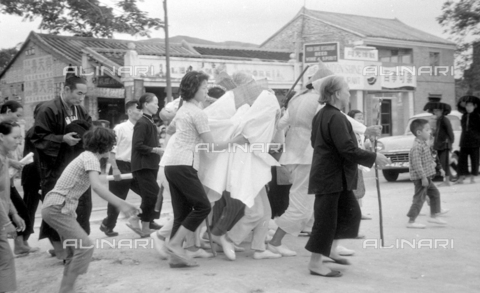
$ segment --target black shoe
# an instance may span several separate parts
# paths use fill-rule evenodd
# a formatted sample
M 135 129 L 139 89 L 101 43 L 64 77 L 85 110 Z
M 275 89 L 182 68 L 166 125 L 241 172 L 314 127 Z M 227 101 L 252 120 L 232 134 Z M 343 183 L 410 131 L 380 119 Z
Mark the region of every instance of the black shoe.
M 108 228 L 103 224 L 101 224 L 100 229 L 100 231 L 104 232 L 106 236 L 110 237 L 114 237 L 119 235 L 118 232 L 113 231 L 113 229 Z
M 164 226 L 162 226 L 158 224 L 154 221 L 151 221 L 149 225 L 149 228 L 155 230 L 159 230 Z

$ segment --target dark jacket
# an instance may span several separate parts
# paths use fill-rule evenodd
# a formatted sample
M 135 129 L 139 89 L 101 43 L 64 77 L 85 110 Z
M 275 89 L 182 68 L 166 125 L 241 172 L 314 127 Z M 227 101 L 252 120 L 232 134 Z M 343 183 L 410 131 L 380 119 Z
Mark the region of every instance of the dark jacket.
M 154 147 L 159 147 L 159 143 L 157 129 L 153 122 L 153 118 L 145 114 L 137 122 L 134 127 L 132 142 L 132 147 L 131 164 L 132 172 L 144 169 L 159 169 L 160 155 L 151 152 Z
M 463 114 L 461 121 L 462 131 L 460 141 L 460 147 L 472 148 L 476 148 L 480 147 L 480 114 L 475 112 L 468 114 L 469 113 Z M 466 124 L 468 119 L 468 125 Z
M 447 117 L 443 116 L 441 118 L 437 119 L 434 139 L 434 143 L 433 148 L 436 150 L 451 150 L 452 148 L 452 144 L 454 141 L 454 135 L 450 121 Z
M 70 146 L 66 143 L 63 143 L 63 135 L 67 133 L 66 129 L 68 124 L 66 120 L 67 116 L 66 110 L 59 96 L 53 100 L 43 103 L 35 118 L 34 129 L 31 141 L 34 145 L 38 153 L 42 179 L 51 179 L 54 184 L 67 165 L 74 159 L 74 147 Z M 81 106 L 74 106 L 76 117 L 72 120 L 83 120 L 90 124 L 92 120 L 86 109 Z
M 356 189 L 357 185 L 357 176 L 358 164 L 369 167 L 373 167 L 376 157 L 375 153 L 363 150 L 358 147 L 357 141 L 351 125 L 345 116 L 336 108 L 328 104 L 317 113 L 313 120 L 311 141 L 314 151 L 308 190 L 309 194 L 327 194 Z
M 24 189 L 24 190 L 30 188 L 37 191 L 37 193 L 40 188 L 40 168 L 39 164 L 38 153 L 35 147 L 31 141 L 31 136 L 32 138 L 34 128 L 32 127 L 26 132 L 25 139 L 25 143 L 23 155 L 25 157 L 27 154 L 32 153 L 34 154 L 33 163 L 25 165 L 22 171 L 21 178 L 21 183 Z

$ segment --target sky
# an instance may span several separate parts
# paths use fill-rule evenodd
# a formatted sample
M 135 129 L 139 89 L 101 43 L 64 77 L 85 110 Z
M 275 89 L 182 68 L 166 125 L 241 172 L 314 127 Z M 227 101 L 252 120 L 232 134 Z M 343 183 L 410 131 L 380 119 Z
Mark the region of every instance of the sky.
M 168 6 L 169 32 L 170 36 L 183 35 L 219 42 L 226 41 L 238 41 L 256 44 L 260 44 L 266 40 L 292 19 L 305 4 L 308 9 L 385 18 L 396 18 L 408 25 L 440 37 L 449 38 L 435 18 L 441 15 L 441 10 L 444 0 L 241 0 L 168 0 Z M 42 33 L 49 33 L 38 29 L 40 18 L 32 22 L 23 22 L 21 17 L 8 15 L 0 15 L 0 48 L 10 48 L 24 41 L 32 30 Z M 142 10 L 147 11 L 150 17 L 164 18 L 163 0 L 144 0 L 138 3 Z M 115 35 L 115 38 L 137 40 L 146 39 L 127 35 Z M 151 37 L 164 38 L 163 30 L 153 31 Z M 118 0 L 100 0 L 101 3 L 112 6 Z

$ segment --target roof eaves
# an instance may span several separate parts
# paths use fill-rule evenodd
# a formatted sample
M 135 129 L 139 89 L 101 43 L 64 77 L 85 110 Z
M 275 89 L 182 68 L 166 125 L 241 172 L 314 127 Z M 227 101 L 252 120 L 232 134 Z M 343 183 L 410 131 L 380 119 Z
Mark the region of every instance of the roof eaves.
M 368 37 L 363 41 L 372 45 L 385 46 L 400 46 L 404 45 L 409 46 L 424 46 L 437 48 L 454 50 L 456 49 L 456 45 L 452 43 L 448 44 L 449 43 L 438 43 L 423 41 L 415 41 L 404 39 L 396 39 L 381 37 Z
M 283 60 L 267 59 L 254 58 L 242 57 L 227 56 L 209 55 L 203 55 L 199 56 L 195 56 L 194 58 L 211 59 L 233 60 L 244 61 L 257 61 L 273 63 L 273 62 L 284 63 L 288 63 L 288 62 Z
M 86 54 L 90 57 L 109 67 L 110 67 L 111 70 L 106 70 L 106 73 L 113 78 L 118 81 L 121 82 L 121 75 L 118 71 L 118 69 L 119 71 L 121 66 L 104 56 L 100 54 L 96 51 L 91 48 L 87 47 L 87 48 L 82 49 L 82 52 Z
M 208 48 L 212 49 L 231 50 L 235 50 L 256 51 L 262 52 L 283 53 L 291 53 L 291 50 L 279 49 L 269 49 L 253 47 L 230 46 L 225 46 L 205 45 L 198 45 L 194 44 L 193 47 Z

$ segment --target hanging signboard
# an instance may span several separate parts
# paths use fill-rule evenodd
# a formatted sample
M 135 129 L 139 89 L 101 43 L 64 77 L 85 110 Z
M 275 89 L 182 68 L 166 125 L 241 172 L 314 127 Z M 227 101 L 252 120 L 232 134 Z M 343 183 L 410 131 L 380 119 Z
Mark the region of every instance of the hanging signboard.
M 378 50 L 373 50 L 357 49 L 350 47 L 345 47 L 344 52 L 345 59 L 354 60 L 376 61 L 378 61 Z
M 304 46 L 304 63 L 317 63 L 321 61 L 325 63 L 330 62 L 338 62 L 340 58 L 339 57 L 339 42 L 329 42 L 328 43 L 306 44 Z

